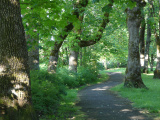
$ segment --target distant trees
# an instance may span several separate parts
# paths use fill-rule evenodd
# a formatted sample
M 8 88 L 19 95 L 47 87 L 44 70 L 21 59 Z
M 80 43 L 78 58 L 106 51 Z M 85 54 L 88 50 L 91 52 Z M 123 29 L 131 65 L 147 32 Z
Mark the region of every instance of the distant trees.
M 0 119 L 5 120 L 36 120 L 37 118 L 32 108 L 31 99 L 30 73 L 28 63 L 28 57 L 27 46 L 25 38 L 24 28 L 22 24 L 21 14 L 20 3 L 19 5 L 19 0 L 0 0 L 0 53 Z

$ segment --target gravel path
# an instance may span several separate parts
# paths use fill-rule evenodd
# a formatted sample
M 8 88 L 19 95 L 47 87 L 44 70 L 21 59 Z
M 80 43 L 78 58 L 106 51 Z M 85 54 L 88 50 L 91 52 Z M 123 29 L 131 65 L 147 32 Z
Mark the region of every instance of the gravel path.
M 85 113 L 87 117 L 86 117 L 82 120 L 154 120 L 151 118 L 149 118 L 142 114 L 140 110 L 135 109 L 131 106 L 131 102 L 129 100 L 119 97 L 108 90 L 112 87 L 123 82 L 123 76 L 119 73 L 108 73 L 110 78 L 109 79 L 107 82 L 102 83 L 87 87 L 84 89 L 80 91 L 79 90 L 78 96 L 80 99 L 80 100 L 76 105 L 81 107 L 81 111 Z

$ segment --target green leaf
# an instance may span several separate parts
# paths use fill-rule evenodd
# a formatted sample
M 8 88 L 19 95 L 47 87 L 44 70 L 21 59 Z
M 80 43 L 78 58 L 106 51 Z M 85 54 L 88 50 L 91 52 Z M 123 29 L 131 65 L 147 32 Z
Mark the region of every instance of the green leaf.
M 99 0 L 92 0 L 93 3 L 95 3 L 99 2 Z
M 102 12 L 108 12 L 108 13 L 112 10 L 111 6 L 106 5 L 106 7 L 105 5 L 102 9 Z

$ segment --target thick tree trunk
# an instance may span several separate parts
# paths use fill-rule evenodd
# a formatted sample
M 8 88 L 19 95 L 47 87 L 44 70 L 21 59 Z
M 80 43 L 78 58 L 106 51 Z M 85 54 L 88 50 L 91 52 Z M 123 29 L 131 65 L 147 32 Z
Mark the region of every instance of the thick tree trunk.
M 26 37 L 28 44 L 29 50 L 28 54 L 29 58 L 28 63 L 31 71 L 32 70 L 39 70 L 39 35 L 37 35 L 33 37 L 34 36 L 31 37 L 30 35 L 26 35 Z
M 147 22 L 147 38 L 146 42 L 145 55 L 145 59 L 144 64 L 143 73 L 148 73 L 148 67 L 149 53 L 150 42 L 151 34 L 151 28 L 149 22 Z
M 145 47 L 145 43 L 144 39 L 145 33 L 145 21 L 144 16 L 141 24 L 140 37 L 140 60 L 141 68 L 144 68 L 144 59 Z
M 77 72 L 78 58 L 78 51 L 72 50 L 70 51 L 69 62 L 69 70 L 73 72 Z
M 124 86 L 127 87 L 142 88 L 146 87 L 145 86 L 142 80 L 141 75 L 140 64 L 139 47 L 139 29 L 141 21 L 141 17 L 140 19 L 141 14 L 140 9 L 139 7 L 136 7 L 131 10 L 129 8 L 127 11 L 127 15 L 128 19 L 127 20 L 127 24 L 129 33 L 129 37 L 128 54 L 128 61 L 126 70 L 125 81 Z
M 30 78 L 30 74 L 28 62 L 28 58 L 27 45 L 26 43 L 24 29 L 22 23 L 19 0 L 0 0 L 0 119 L 3 120 L 35 120 L 37 119 L 34 112 L 33 111 L 31 103 L 31 97 Z

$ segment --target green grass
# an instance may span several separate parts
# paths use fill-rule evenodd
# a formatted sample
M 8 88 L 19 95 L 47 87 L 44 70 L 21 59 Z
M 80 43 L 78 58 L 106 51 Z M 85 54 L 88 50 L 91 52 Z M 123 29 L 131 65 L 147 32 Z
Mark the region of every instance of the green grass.
M 121 72 L 122 74 L 126 74 L 125 73 L 126 68 L 112 68 L 114 69 L 109 69 L 105 71 L 108 72 Z
M 128 88 L 124 88 L 123 85 L 123 83 L 113 88 L 110 89 L 113 91 L 115 91 L 123 97 L 127 98 L 131 101 L 133 102 L 133 107 L 140 108 L 141 108 L 148 111 L 150 113 L 159 113 L 157 114 L 159 117 L 160 109 L 160 93 L 159 95 L 160 89 L 160 80 L 158 79 L 153 79 L 153 73 L 148 73 L 150 74 L 142 74 L 142 78 L 144 83 L 149 89 L 150 90 L 142 89 Z

